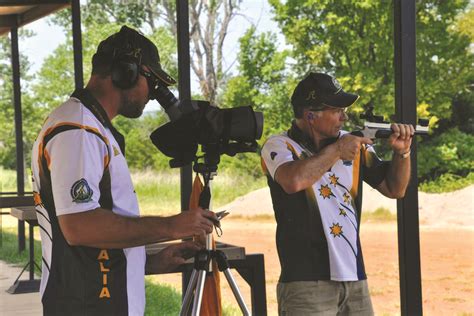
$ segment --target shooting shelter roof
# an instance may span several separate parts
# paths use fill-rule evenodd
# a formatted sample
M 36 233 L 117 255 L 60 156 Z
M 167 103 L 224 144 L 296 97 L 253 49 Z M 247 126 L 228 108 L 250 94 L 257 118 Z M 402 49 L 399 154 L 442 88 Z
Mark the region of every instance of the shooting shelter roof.
M 0 36 L 9 33 L 11 28 L 16 27 L 20 27 L 25 25 L 65 7 L 70 5 L 70 0 L 0 0 Z

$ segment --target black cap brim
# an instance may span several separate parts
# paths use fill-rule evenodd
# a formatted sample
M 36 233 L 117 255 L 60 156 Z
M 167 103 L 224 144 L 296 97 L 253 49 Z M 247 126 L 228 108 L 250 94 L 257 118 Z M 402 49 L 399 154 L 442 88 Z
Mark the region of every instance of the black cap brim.
M 359 97 L 359 95 L 348 93 L 342 90 L 341 90 L 336 94 L 335 94 L 328 96 L 321 100 L 324 104 L 332 107 L 343 108 L 349 107 L 355 103 Z
M 156 65 L 147 65 L 153 74 L 159 79 L 167 86 L 173 85 L 176 84 L 176 80 L 172 78 L 169 74 L 164 71 L 159 64 L 154 64 Z

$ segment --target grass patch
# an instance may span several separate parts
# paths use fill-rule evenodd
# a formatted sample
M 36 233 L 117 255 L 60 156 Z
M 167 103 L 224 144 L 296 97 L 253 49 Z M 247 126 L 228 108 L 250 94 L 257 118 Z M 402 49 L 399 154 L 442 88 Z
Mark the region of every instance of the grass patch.
M 240 316 L 242 315 L 242 311 L 239 308 L 229 304 L 225 304 L 224 302 L 222 309 L 222 315 L 225 316 Z M 250 304 L 246 306 L 249 308 L 251 308 Z
M 232 214 L 232 215 L 231 219 L 234 220 L 249 221 L 268 222 L 275 222 L 275 216 L 272 214 L 264 214 L 248 215 L 236 214 Z
M 389 209 L 383 207 L 379 207 L 373 212 L 362 212 L 362 216 L 361 218 L 363 222 L 388 222 L 395 221 L 397 220 L 397 216 L 396 214 L 392 214 Z
M 1 231 L 0 240 L 0 260 L 17 265 L 22 267 L 26 265 L 29 260 L 29 240 L 28 233 L 26 233 L 25 240 L 25 250 L 20 253 L 18 250 L 18 246 L 17 229 L 14 227 L 3 227 Z M 34 242 L 34 253 L 35 261 L 41 268 L 41 245 L 40 241 L 36 240 Z M 35 272 L 39 277 L 42 272 L 35 268 Z M 28 268 L 23 274 L 22 279 L 27 275 L 26 272 L 30 270 Z M 28 225 L 26 225 L 25 230 L 28 230 Z M 35 227 L 35 232 L 39 228 Z
M 173 170 L 165 172 L 145 171 L 136 171 L 132 173 L 132 178 L 136 191 L 142 214 L 166 215 L 175 214 L 180 211 L 180 177 L 179 170 Z M 211 184 L 212 188 L 212 207 L 217 208 L 231 202 L 236 198 L 257 189 L 264 187 L 266 183 L 264 178 L 260 178 L 256 179 L 248 175 L 223 174 L 215 177 Z
M 168 285 L 160 285 L 156 284 L 149 280 L 146 280 L 145 284 L 146 294 L 146 304 L 145 315 L 178 315 L 180 311 L 181 305 L 181 294 L 172 287 Z
M 180 210 L 180 179 L 179 170 L 176 170 L 176 172 L 158 173 L 150 171 L 140 171 L 132 173 L 132 178 L 140 207 L 141 214 L 168 215 L 176 213 Z
M 461 298 L 453 297 L 447 297 L 449 298 L 444 298 L 443 301 L 448 302 L 458 303 L 461 302 L 465 302 L 465 300 Z
M 424 182 L 419 185 L 419 190 L 428 193 L 437 193 L 450 192 L 462 189 L 471 185 L 474 184 L 474 172 L 470 172 L 465 178 L 461 176 L 447 173 L 442 175 L 436 179 L 432 181 L 428 181 Z
M 16 171 L 14 170 L 4 169 L 4 168 L 0 166 L 0 192 L 16 192 L 17 190 L 17 178 Z M 32 190 L 31 179 L 31 171 L 32 170 L 29 169 L 25 170 L 25 192 L 31 192 Z

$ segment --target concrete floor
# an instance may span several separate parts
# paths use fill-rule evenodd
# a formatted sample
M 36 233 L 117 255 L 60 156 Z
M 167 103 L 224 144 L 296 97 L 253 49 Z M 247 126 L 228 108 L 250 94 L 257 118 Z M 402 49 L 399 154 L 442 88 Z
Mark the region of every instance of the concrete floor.
M 39 292 L 24 294 L 10 294 L 6 292 L 14 282 L 23 268 L 8 264 L 0 260 L 0 315 L 5 316 L 38 316 L 42 315 L 42 306 Z M 25 271 L 20 280 L 27 280 L 29 275 L 28 271 Z

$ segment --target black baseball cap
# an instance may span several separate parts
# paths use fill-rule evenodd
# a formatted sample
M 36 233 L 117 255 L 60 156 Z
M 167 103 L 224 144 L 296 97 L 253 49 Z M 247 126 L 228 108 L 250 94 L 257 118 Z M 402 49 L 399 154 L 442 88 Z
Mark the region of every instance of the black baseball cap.
M 313 110 L 321 110 L 328 106 L 339 108 L 345 108 L 351 106 L 359 97 L 358 95 L 345 92 L 336 78 L 325 73 L 311 72 L 298 83 L 292 95 L 291 100 L 294 109 L 299 108 L 310 108 Z
M 139 64 L 147 66 L 154 75 L 167 86 L 175 84 L 176 82 L 170 75 L 163 70 L 160 63 L 160 59 L 157 47 L 147 38 L 138 31 L 123 25 L 119 32 L 113 34 L 101 42 L 98 47 L 96 54 L 93 56 L 93 60 L 99 58 L 109 58 L 110 61 L 115 57 L 117 53 L 121 53 L 125 52 L 139 58 Z

